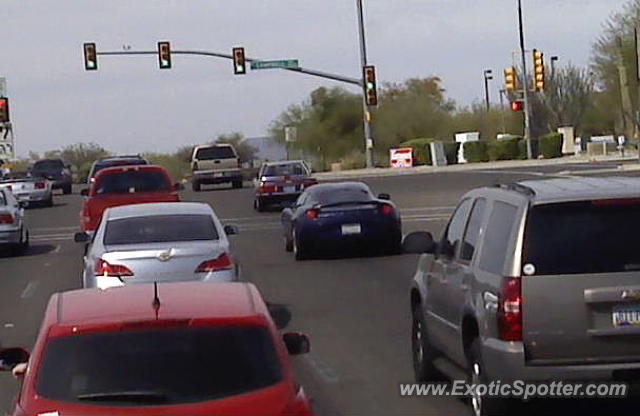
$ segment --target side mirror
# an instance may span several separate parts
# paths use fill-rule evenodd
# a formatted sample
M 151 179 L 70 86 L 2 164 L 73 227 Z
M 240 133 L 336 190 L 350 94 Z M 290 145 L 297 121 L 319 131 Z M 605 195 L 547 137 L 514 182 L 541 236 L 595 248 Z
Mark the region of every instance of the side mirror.
M 289 324 L 292 318 L 291 313 L 287 306 L 280 304 L 276 304 L 267 302 L 266 305 L 272 319 L 279 330 L 286 328 Z
M 29 358 L 29 353 L 25 349 L 21 348 L 9 348 L 0 350 L 0 371 L 10 371 L 19 364 L 28 362 Z
M 85 197 L 89 195 L 89 189 L 87 188 L 85 188 L 81 190 L 80 193 L 81 196 L 85 196 Z
M 225 225 L 224 227 L 224 231 L 226 235 L 230 236 L 231 235 L 235 235 L 239 234 L 239 231 L 237 226 L 233 225 Z
M 390 200 L 391 198 L 389 194 L 385 193 L 382 193 L 378 195 L 378 199 L 385 200 Z
M 435 253 L 437 246 L 433 239 L 431 233 L 422 231 L 423 232 L 413 232 L 407 235 L 403 240 L 402 245 L 402 249 L 404 253 L 412 254 L 416 254 Z
M 290 355 L 298 355 L 305 354 L 310 352 L 310 343 L 309 339 L 306 334 L 300 333 L 285 333 L 283 336 L 283 340 L 285 344 Z
M 90 235 L 85 232 L 78 232 L 74 234 L 74 241 L 77 243 L 85 243 L 89 241 L 90 241 Z

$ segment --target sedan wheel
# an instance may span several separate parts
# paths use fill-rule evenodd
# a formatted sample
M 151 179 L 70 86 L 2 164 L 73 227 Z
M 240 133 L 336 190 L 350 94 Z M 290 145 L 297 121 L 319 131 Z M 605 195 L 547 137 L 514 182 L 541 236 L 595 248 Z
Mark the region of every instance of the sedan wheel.
M 293 232 L 292 244 L 292 248 L 294 255 L 295 259 L 299 261 L 304 260 L 308 258 L 308 255 L 304 248 L 300 246 L 295 229 Z

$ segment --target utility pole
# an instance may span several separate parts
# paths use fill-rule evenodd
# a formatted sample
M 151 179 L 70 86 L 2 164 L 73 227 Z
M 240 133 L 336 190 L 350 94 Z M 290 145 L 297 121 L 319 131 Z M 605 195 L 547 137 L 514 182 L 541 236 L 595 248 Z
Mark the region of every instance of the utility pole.
M 524 132 L 527 150 L 527 158 L 531 159 L 533 158 L 531 142 L 531 113 L 529 93 L 527 72 L 525 42 L 524 33 L 523 16 L 521 0 L 518 0 L 519 35 L 520 39 L 520 43 L 522 66 L 523 82 L 524 114 Z
M 492 71 L 491 69 L 487 69 L 483 71 L 484 80 L 485 92 L 486 111 L 489 112 L 490 110 L 490 103 L 489 88 L 488 86 L 489 80 L 493 80 Z
M 502 127 L 502 134 L 506 133 L 505 113 L 504 108 L 504 104 L 503 95 L 506 95 L 506 90 L 504 89 L 500 89 L 500 104 Z
M 366 167 L 369 168 L 374 168 L 373 153 L 373 134 L 372 111 L 372 107 L 367 104 L 366 95 L 366 82 L 363 82 L 362 88 L 363 96 L 364 127 L 365 145 Z M 356 0 L 359 26 L 360 49 L 361 65 L 363 70 L 368 64 L 367 55 L 366 40 L 364 22 L 364 14 L 362 0 Z

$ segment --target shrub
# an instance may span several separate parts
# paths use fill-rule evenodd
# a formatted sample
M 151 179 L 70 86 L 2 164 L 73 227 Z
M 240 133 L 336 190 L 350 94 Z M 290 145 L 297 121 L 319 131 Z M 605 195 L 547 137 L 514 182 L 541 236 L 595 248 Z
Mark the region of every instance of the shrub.
M 518 159 L 525 160 L 527 159 L 527 151 L 526 140 L 523 138 L 521 138 L 518 143 Z M 538 140 L 534 139 L 531 140 L 532 156 L 534 159 L 537 158 L 538 152 Z
M 445 142 L 444 144 L 444 148 L 447 161 L 447 164 L 450 165 L 457 164 L 458 162 L 458 155 L 460 144 L 456 142 Z
M 398 147 L 409 147 L 413 148 L 414 161 L 414 165 L 431 165 L 432 163 L 431 152 L 429 144 L 436 139 L 424 138 L 417 138 L 419 139 L 414 139 L 401 143 Z
M 513 160 L 519 158 L 519 140 L 516 138 L 512 138 L 513 139 L 500 140 L 489 142 L 487 151 L 490 160 L 494 161 L 501 160 Z
M 366 163 L 366 159 L 365 154 L 361 151 L 356 151 L 351 152 L 344 157 L 341 162 L 342 166 L 342 169 L 346 170 L 357 169 L 361 169 L 365 167 Z
M 487 143 L 482 141 L 475 142 L 470 142 L 464 143 L 464 156 L 468 163 L 486 162 L 490 160 L 489 159 L 487 148 Z
M 562 150 L 563 136 L 558 133 L 550 133 L 540 138 L 540 149 L 541 153 L 545 159 L 557 158 L 562 156 Z

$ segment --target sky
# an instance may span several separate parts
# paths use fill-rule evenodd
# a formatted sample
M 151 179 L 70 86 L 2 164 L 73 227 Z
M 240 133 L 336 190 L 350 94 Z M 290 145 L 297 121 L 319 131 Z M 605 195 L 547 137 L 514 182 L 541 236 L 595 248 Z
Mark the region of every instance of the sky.
M 358 93 L 356 86 L 279 70 L 250 71 L 245 75 L 234 75 L 231 60 L 195 56 L 173 55 L 171 70 L 159 70 L 157 56 L 99 56 L 99 71 L 84 71 L 82 43 L 95 41 L 98 51 L 155 50 L 157 41 L 170 40 L 172 49 L 191 49 L 230 53 L 233 46 L 244 46 L 248 57 L 264 59 L 299 59 L 301 66 L 353 77 L 361 76 L 355 0 L 0 0 L 0 77 L 6 77 L 18 153 L 40 152 L 79 142 L 95 142 L 116 153 L 169 152 L 183 145 L 205 142 L 222 133 L 238 131 L 249 137 L 266 135 L 271 122 L 290 105 L 304 101 L 317 86 L 341 86 Z M 364 0 L 369 62 L 376 65 L 379 83 L 400 82 L 412 77 L 440 76 L 448 97 L 462 106 L 484 99 L 483 69 L 493 69 L 495 77 L 489 92 L 495 102 L 503 82 L 502 70 L 512 63 L 512 52 L 518 48 L 516 0 Z M 543 50 L 547 57 L 558 55 L 560 64 L 588 65 L 592 45 L 608 16 L 623 5 L 626 0 L 523 0 L 527 47 Z

